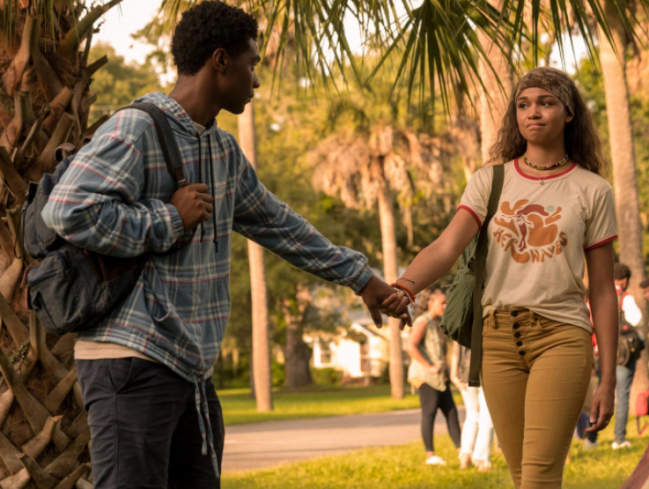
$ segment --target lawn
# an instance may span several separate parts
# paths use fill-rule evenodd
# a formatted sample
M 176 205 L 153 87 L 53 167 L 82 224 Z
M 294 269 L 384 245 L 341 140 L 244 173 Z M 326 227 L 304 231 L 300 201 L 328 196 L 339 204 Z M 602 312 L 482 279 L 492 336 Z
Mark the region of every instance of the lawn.
M 249 389 L 236 389 L 217 391 L 223 408 L 225 425 L 232 425 L 277 420 L 304 418 L 313 418 L 342 415 L 373 413 L 407 409 L 419 408 L 419 399 L 417 395 L 407 394 L 405 398 L 399 400 L 391 398 L 389 385 L 376 385 L 367 387 L 321 386 L 312 386 L 308 388 L 296 390 L 286 389 L 278 389 L 274 391 L 274 411 L 267 413 L 260 413 L 256 411 L 255 401 L 249 397 Z M 461 402 L 461 396 L 455 392 L 456 402 Z
M 420 442 L 401 446 L 361 450 L 344 455 L 322 458 L 304 462 L 289 464 L 273 469 L 224 475 L 222 488 L 227 489 L 373 489 L 381 488 L 408 489 L 513 489 L 502 454 L 493 458 L 494 469 L 488 473 L 480 473 L 473 469 L 460 472 L 455 450 L 448 435 L 436 437 L 437 453 L 448 461 L 448 467 L 428 467 L 423 464 L 423 450 Z M 613 438 L 613 427 L 607 428 L 600 437 L 600 447 L 585 452 L 582 447 L 582 442 L 575 440 L 571 449 L 571 460 L 565 471 L 564 489 L 618 489 L 629 476 L 640 458 L 649 440 L 647 433 L 641 438 L 635 436 L 635 419 L 629 421 L 629 437 L 633 444 L 633 448 L 614 452 L 609 448 Z

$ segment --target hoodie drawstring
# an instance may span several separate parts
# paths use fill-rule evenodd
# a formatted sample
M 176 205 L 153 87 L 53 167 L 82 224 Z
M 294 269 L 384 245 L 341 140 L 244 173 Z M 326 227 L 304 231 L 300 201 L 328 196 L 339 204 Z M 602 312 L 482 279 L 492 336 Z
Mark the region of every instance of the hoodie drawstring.
M 198 140 L 198 154 L 199 180 L 198 178 L 199 183 L 203 183 L 202 166 L 202 145 L 201 136 L 199 135 L 197 136 Z M 204 235 L 204 226 L 202 221 L 200 225 L 201 227 L 200 241 L 202 242 Z
M 209 412 L 209 407 L 205 387 L 205 382 L 197 376 L 194 381 L 195 385 L 195 399 L 198 416 L 199 427 L 202 438 L 202 446 L 201 451 L 202 455 L 210 454 L 217 479 L 220 479 L 220 474 L 216 452 L 214 447 L 214 443 Z
M 209 163 L 210 178 L 210 182 L 212 190 L 212 196 L 214 200 L 213 204 L 214 206 L 214 210 L 212 214 L 214 231 L 214 237 L 213 241 L 215 245 L 215 251 L 218 252 L 217 221 L 216 213 L 217 215 L 216 206 L 217 206 L 214 179 L 214 171 L 213 167 L 214 163 L 212 151 L 211 138 L 208 138 Z

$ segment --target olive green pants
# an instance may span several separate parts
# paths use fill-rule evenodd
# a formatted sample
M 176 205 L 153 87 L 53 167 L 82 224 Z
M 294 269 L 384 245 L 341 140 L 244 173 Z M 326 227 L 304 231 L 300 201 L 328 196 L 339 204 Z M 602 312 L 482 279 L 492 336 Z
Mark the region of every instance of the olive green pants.
M 523 309 L 497 310 L 484 319 L 483 328 L 482 384 L 494 427 L 517 489 L 561 489 L 564 464 L 589 385 L 593 360 L 593 350 L 589 332 L 582 328 L 550 320 Z

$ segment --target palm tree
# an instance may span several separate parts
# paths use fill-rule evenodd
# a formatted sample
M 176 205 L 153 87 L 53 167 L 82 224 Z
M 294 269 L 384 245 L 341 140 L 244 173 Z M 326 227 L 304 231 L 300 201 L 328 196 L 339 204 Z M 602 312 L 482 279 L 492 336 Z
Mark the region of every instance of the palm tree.
M 0 392 L 0 459 L 0 486 L 4 488 L 42 487 L 54 488 L 93 487 L 85 479 L 89 471 L 88 443 L 90 436 L 73 358 L 73 335 L 58 338 L 46 336 L 35 315 L 26 309 L 22 287 L 18 286 L 24 266 L 34 265 L 34 260 L 20 252 L 19 214 L 29 180 L 37 180 L 54 166 L 54 150 L 65 141 L 79 146 L 105 119 L 101 119 L 88 126 L 89 109 L 96 98 L 89 90 L 94 73 L 106 63 L 105 57 L 89 66 L 88 59 L 94 23 L 119 0 L 88 9 L 80 2 L 39 2 L 23 0 L 4 2 L 0 40 L 4 70 L 0 90 L 0 122 L 3 127 L 0 139 L 0 170 L 4 184 L 0 192 L 0 313 L 5 327 L 1 333 L 0 366 L 2 377 Z
M 252 359 L 256 403 L 258 411 L 263 412 L 271 411 L 273 407 L 272 394 L 272 378 L 267 291 L 263 248 L 250 240 L 248 242 L 251 283 L 253 344 Z M 238 118 L 239 134 L 239 142 L 246 157 L 256 169 L 257 162 L 256 140 L 254 122 L 254 107 L 252 101 Z
M 382 250 L 385 280 L 391 284 L 398 278 L 395 218 L 395 197 L 399 194 L 409 200 L 414 192 L 414 179 L 410 172 L 415 169 L 427 176 L 420 182 L 432 189 L 441 183 L 442 169 L 439 158 L 442 146 L 441 140 L 386 124 L 371 125 L 365 133 L 347 134 L 342 131 L 322 141 L 309 156 L 316 168 L 313 179 L 315 188 L 339 197 L 347 207 L 372 209 L 378 203 L 382 242 Z M 391 393 L 394 398 L 402 398 L 404 394 L 404 377 L 403 354 L 398 320 L 389 319 L 390 350 L 390 373 Z
M 629 39 L 626 27 L 616 14 L 615 5 L 611 0 L 605 0 L 605 11 L 612 36 L 608 40 L 600 33 L 600 60 L 604 80 L 615 195 L 619 233 L 620 261 L 628 265 L 632 272 L 629 290 L 646 312 L 644 295 L 638 284 L 645 278 L 645 266 L 642 246 L 643 242 L 638 188 L 630 102 L 626 70 L 626 55 Z M 632 400 L 635 393 L 647 390 L 649 386 L 649 379 L 647 368 L 649 353 L 646 349 L 638 364 L 633 387 Z

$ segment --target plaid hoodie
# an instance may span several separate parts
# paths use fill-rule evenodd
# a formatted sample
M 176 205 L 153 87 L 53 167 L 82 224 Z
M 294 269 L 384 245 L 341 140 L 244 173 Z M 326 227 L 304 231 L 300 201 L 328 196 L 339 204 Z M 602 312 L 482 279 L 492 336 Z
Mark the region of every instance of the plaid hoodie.
M 144 112 L 134 109 L 121 110 L 98 129 L 91 142 L 81 149 L 52 193 L 43 213 L 44 222 L 65 239 L 79 246 L 99 253 L 130 258 L 148 252 L 152 254 L 136 286 L 125 302 L 96 326 L 79 334 L 84 340 L 115 343 L 135 349 L 162 363 L 195 385 L 201 430 L 215 461 L 210 429 L 204 429 L 202 417 L 209 423 L 203 380 L 210 376 L 219 352 L 230 310 L 229 286 L 231 234 L 233 230 L 269 249 L 295 266 L 330 282 L 360 290 L 373 275 L 365 257 L 357 252 L 333 245 L 312 226 L 264 187 L 232 135 L 211 124 L 200 136 L 193 121 L 176 101 L 158 91 L 135 100 L 154 104 L 165 111 L 182 153 L 185 175 L 189 183 L 205 183 L 214 198 L 214 212 L 211 219 L 201 224 L 194 233 L 184 231 L 182 219 L 170 200 L 177 187 L 167 170 L 152 119 Z M 177 243 L 189 243 L 176 253 L 162 254 Z

